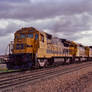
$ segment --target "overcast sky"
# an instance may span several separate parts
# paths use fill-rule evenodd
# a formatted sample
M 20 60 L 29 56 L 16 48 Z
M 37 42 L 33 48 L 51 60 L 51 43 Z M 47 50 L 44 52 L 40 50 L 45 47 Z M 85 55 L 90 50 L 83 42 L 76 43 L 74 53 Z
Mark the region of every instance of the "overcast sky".
M 7 50 L 8 43 L 14 38 L 13 35 L 15 31 L 22 27 L 34 27 L 42 31 L 42 30 L 52 34 L 61 38 L 64 38 L 75 41 L 84 45 L 92 45 L 92 0 L 0 0 L 0 54 L 5 54 L 5 53 Z

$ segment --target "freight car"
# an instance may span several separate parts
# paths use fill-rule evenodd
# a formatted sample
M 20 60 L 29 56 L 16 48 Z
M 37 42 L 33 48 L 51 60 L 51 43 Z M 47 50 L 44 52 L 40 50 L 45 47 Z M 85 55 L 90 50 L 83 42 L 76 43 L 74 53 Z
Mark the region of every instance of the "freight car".
M 79 61 L 88 60 L 89 56 L 89 51 L 92 55 L 92 49 L 88 47 L 83 46 L 72 41 L 69 41 L 65 39 L 61 39 L 56 37 L 54 37 L 51 35 L 47 33 L 43 32 L 40 31 L 32 27 L 28 27 L 30 28 L 23 28 L 19 30 L 16 33 L 15 31 L 14 43 L 12 45 L 12 50 L 10 47 L 11 54 L 9 54 L 9 60 L 7 64 L 8 64 L 9 68 L 16 68 L 14 69 L 23 68 L 40 67 L 45 67 L 49 65 L 51 65 L 56 62 L 55 58 L 56 59 L 58 59 L 57 62 L 58 60 L 59 62 L 59 58 L 62 63 L 70 63 Z

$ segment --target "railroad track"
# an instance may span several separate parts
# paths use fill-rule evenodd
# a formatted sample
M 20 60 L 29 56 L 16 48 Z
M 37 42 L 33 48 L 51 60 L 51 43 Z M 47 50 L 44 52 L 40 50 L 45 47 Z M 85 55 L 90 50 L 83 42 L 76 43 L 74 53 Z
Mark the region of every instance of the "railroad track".
M 3 90 L 4 88 L 4 90 L 8 88 L 15 88 L 13 87 L 24 85 L 30 83 L 35 83 L 41 80 L 44 80 L 48 78 L 52 78 L 53 76 L 62 75 L 70 72 L 79 70 L 83 68 L 85 68 L 89 66 L 92 66 L 92 62 L 84 62 L 86 63 L 77 64 L 66 66 L 62 67 L 64 66 L 54 67 L 56 68 L 49 68 L 51 69 L 47 68 L 48 69 L 35 70 L 31 72 L 32 71 L 28 71 L 24 73 L 23 72 L 21 73 L 12 74 L 12 76 L 8 75 L 8 77 L 1 78 L 3 77 L 1 75 L 0 77 L 0 90 Z

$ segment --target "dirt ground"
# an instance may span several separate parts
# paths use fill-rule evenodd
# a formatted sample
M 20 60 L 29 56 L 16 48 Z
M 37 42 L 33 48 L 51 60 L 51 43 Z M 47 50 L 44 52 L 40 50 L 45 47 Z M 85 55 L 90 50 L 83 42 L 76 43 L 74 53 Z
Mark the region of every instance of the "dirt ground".
M 3 91 L 4 92 L 92 92 L 92 66 L 89 66 L 89 67 L 81 69 L 81 70 L 76 71 L 62 75 L 56 76 L 52 78 L 44 80 L 42 80 L 34 84 L 29 84 L 21 87 L 17 87 L 11 90 Z
M 87 86 L 84 90 L 84 92 L 92 92 L 92 71 L 89 76 L 86 78 L 88 78 L 88 82 Z
M 92 82 L 89 86 L 88 84 L 88 88 L 85 89 L 85 92 L 92 92 Z

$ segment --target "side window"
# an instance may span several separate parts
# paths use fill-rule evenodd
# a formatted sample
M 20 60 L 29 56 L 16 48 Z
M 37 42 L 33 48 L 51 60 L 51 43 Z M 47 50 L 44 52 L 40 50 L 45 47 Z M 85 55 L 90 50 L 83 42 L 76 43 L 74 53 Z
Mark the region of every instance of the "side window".
M 41 41 L 44 42 L 44 37 L 45 36 L 41 35 Z
M 33 38 L 33 32 L 32 34 L 28 34 L 28 38 Z
M 35 34 L 35 40 L 39 39 L 38 38 L 38 34 Z
M 16 35 L 15 38 L 18 39 L 20 37 Z

